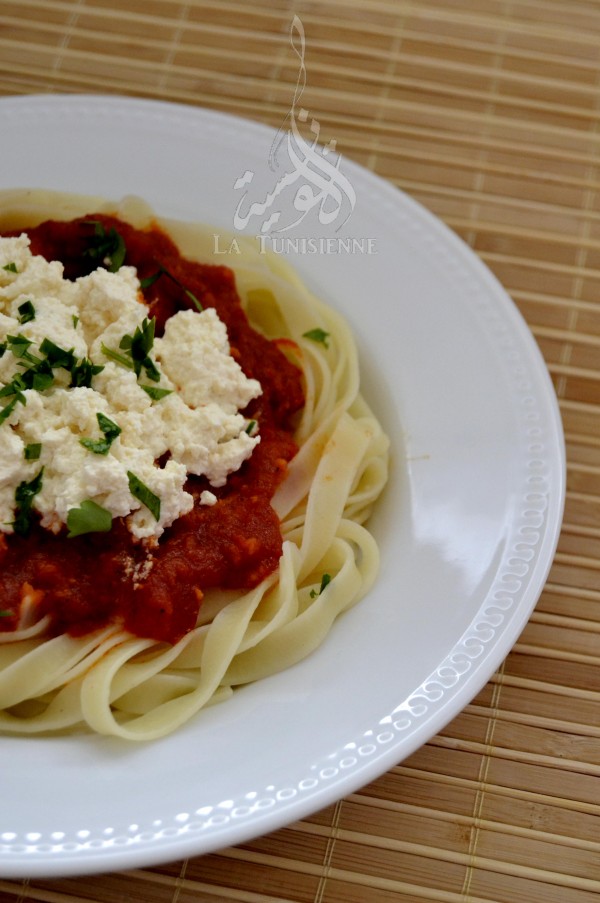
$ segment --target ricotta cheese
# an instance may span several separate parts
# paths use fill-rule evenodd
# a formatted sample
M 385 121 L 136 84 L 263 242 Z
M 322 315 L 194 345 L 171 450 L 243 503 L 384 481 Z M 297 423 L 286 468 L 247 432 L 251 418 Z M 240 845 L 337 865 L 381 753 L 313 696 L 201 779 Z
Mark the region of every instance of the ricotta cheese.
M 41 517 L 41 525 L 58 533 L 67 524 L 70 514 L 88 500 L 110 512 L 111 518 L 124 517 L 132 534 L 139 539 L 157 539 L 178 517 L 192 510 L 193 498 L 184 488 L 188 474 L 204 475 L 212 487 L 221 487 L 251 454 L 261 437 L 247 433 L 248 422 L 240 411 L 262 392 L 259 382 L 247 378 L 231 354 L 226 329 L 214 310 L 178 312 L 167 322 L 163 337 L 151 341 L 146 363 L 136 372 L 126 338 L 152 329 L 135 269 L 124 265 L 115 274 L 102 268 L 73 282 L 64 278 L 62 265 L 31 254 L 28 237 L 0 238 L 0 532 L 13 533 L 29 483 L 36 491 L 25 503 Z M 215 494 L 205 490 L 199 503 L 211 505 L 217 501 Z

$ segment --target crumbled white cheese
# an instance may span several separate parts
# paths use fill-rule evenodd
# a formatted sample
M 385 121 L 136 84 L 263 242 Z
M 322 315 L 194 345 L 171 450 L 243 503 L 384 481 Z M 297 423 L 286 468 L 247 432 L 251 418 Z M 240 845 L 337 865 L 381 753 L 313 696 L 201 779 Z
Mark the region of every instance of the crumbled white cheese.
M 231 355 L 226 329 L 214 310 L 179 312 L 167 322 L 164 337 L 156 339 L 149 356 L 161 376 L 155 382 L 142 366 L 140 374 L 107 357 L 102 347 L 127 357 L 120 344 L 124 335 L 132 336 L 148 317 L 135 270 L 125 266 L 115 273 L 100 269 L 73 282 L 64 279 L 62 265 L 30 254 L 28 237 L 0 238 L 0 391 L 46 356 L 40 347 L 46 339 L 73 355 L 77 363 L 86 360 L 104 368 L 92 377 L 91 386 L 70 387 L 70 370 L 54 367 L 51 386 L 21 388 L 18 395 L 6 393 L 0 398 L 0 532 L 11 533 L 18 506 L 15 494 L 20 485 L 33 481 L 43 468 L 41 487 L 31 502 L 44 527 L 58 532 L 67 522 L 70 512 L 89 499 L 110 512 L 113 517 L 126 517 L 130 531 L 136 538 L 158 538 L 166 528 L 194 506 L 192 496 L 184 488 L 188 474 L 203 475 L 217 488 L 250 456 L 260 437 L 247 434 L 247 421 L 239 411 L 262 392 L 258 382 L 247 378 Z M 101 414 L 119 429 L 103 455 L 81 444 L 81 438 L 99 443 L 106 439 L 97 415 Z M 130 474 L 134 474 L 160 503 L 159 519 L 131 490 Z M 142 386 L 170 390 L 163 398 L 153 399 Z M 18 309 L 27 301 L 34 307 L 34 319 L 26 319 Z M 26 447 L 40 445 L 39 457 L 29 461 L 25 455 Z M 200 497 L 201 504 L 216 504 L 215 494 L 206 490 Z M 24 347 L 30 358 L 19 357 L 22 347 L 13 338 L 30 342 Z
M 72 283 L 65 284 L 63 280 L 63 265 L 59 262 L 49 262 L 39 256 L 32 256 L 29 249 L 29 238 L 24 234 L 18 237 L 4 238 L 0 244 L 0 296 L 3 308 L 10 302 L 20 297 L 26 298 L 32 294 L 37 296 L 52 295 L 59 293 L 64 303 L 68 303 L 68 294 L 75 291 Z
M 234 413 L 248 404 L 259 393 L 260 388 L 254 380 L 239 381 L 239 364 L 229 354 L 229 344 L 226 328 L 214 309 L 209 308 L 198 314 L 190 310 L 182 311 L 170 318 L 166 325 L 164 337 L 155 341 L 156 357 L 162 366 L 162 370 L 177 388 L 181 398 L 185 403 L 194 408 L 213 403 L 227 413 Z

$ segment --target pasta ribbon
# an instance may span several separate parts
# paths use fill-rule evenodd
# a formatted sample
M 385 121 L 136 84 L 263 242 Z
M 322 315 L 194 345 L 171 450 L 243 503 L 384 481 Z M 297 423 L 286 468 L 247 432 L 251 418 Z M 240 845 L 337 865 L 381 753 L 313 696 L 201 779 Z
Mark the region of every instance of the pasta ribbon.
M 258 251 L 252 240 L 235 237 L 242 253 L 232 261 L 239 293 L 252 325 L 268 337 L 288 342 L 284 347 L 302 369 L 307 401 L 296 428 L 299 449 L 273 499 L 284 540 L 278 571 L 252 590 L 238 593 L 207 591 L 198 625 L 174 646 L 128 635 L 116 625 L 82 637 L 46 637 L 41 621 L 0 642 L 0 731 L 25 734 L 89 730 L 134 741 L 150 741 L 168 734 L 197 715 L 202 708 L 228 698 L 237 687 L 270 676 L 302 660 L 324 642 L 337 617 L 364 597 L 375 582 L 379 561 L 378 544 L 364 525 L 388 478 L 388 439 L 361 395 L 356 347 L 349 327 L 339 313 L 316 298 L 282 257 Z M 126 198 L 118 207 L 94 198 L 35 191 L 3 193 L 3 209 L 9 211 L 13 221 L 33 225 L 48 217 L 70 219 L 92 210 L 111 212 L 140 228 L 156 220 L 153 212 L 137 198 Z M 157 220 L 187 258 L 211 261 L 213 230 L 198 225 Z M 328 342 L 315 341 L 310 334 L 328 336 Z

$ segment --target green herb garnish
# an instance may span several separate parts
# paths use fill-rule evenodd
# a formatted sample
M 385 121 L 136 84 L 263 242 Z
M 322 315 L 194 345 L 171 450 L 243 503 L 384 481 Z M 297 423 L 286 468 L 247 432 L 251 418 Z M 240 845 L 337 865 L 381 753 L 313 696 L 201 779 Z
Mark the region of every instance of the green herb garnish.
M 146 371 L 147 377 L 158 382 L 160 375 L 154 363 L 148 355 L 154 345 L 155 319 L 150 320 L 144 318 L 141 327 L 137 326 L 133 335 L 124 334 L 118 347 L 130 355 L 133 363 L 133 369 L 138 377 L 143 367 Z
M 121 339 L 119 345 L 120 352 L 110 348 L 101 343 L 101 349 L 106 357 L 127 368 L 134 370 L 135 374 L 139 377 L 143 368 L 147 377 L 157 383 L 160 379 L 160 373 L 149 355 L 154 343 L 155 317 L 150 320 L 144 318 L 141 325 L 137 327 L 133 335 L 125 334 Z
M 9 610 L 0 610 L 0 618 L 13 616 L 13 612 Z
M 153 493 L 137 476 L 130 471 L 127 472 L 130 493 L 149 509 L 149 510 L 157 522 L 160 517 L 160 511 L 161 505 L 160 498 Z
M 36 476 L 30 482 L 22 481 L 15 491 L 15 500 L 16 504 L 15 519 L 13 523 L 14 532 L 23 537 L 28 536 L 31 525 L 31 511 L 34 498 L 42 489 L 44 467 L 42 467 Z
M 310 593 L 310 597 L 314 599 L 320 595 L 331 581 L 331 577 L 328 573 L 324 573 L 322 577 L 320 587 L 318 591 L 313 589 Z
M 140 287 L 143 289 L 147 288 L 154 284 L 162 275 L 164 275 L 176 284 L 192 302 L 200 313 L 204 308 L 198 299 L 190 290 L 185 287 L 181 281 L 162 265 L 160 265 L 159 269 L 152 275 L 144 279 L 140 280 Z
M 125 261 L 126 249 L 124 241 L 119 232 L 112 226 L 107 233 L 103 224 L 95 220 L 90 220 L 85 223 L 94 226 L 94 234 L 90 237 L 88 246 L 84 252 L 84 256 L 87 256 L 103 265 L 111 272 L 117 272 Z
M 24 446 L 24 456 L 25 460 L 31 461 L 38 460 L 41 454 L 42 444 L 40 443 L 32 443 Z
M 256 431 L 258 424 L 256 420 L 250 420 L 245 429 L 245 431 L 248 435 L 253 436 Z
M 151 287 L 161 276 L 167 272 L 165 268 L 161 266 L 154 274 L 150 276 L 140 280 L 140 287 L 143 289 Z
M 327 332 L 320 328 L 315 328 L 304 333 L 303 332 L 303 337 L 307 338 L 315 342 L 323 344 L 327 348 L 329 348 L 329 343 L 330 333 Z
M 9 262 L 9 263 L 3 266 L 2 269 L 8 272 L 17 273 L 18 271 L 17 267 L 15 262 Z
M 79 322 L 79 318 L 80 319 L 77 315 L 72 315 L 72 318 L 73 328 L 76 328 Z
M 83 500 L 79 508 L 70 509 L 67 515 L 68 538 L 73 538 L 91 532 L 109 532 L 112 525 L 112 517 L 111 512 L 91 500 Z
M 17 358 L 18 365 L 25 368 L 22 373 L 17 373 L 10 382 L 0 390 L 0 397 L 16 395 L 19 401 L 25 404 L 25 397 L 22 393 L 26 389 L 44 391 L 54 384 L 54 370 L 64 368 L 71 374 L 70 387 L 91 387 L 92 377 L 103 370 L 103 365 L 94 365 L 87 358 L 77 361 L 72 350 L 63 349 L 46 337 L 40 345 L 39 352 L 45 357 L 41 358 L 28 351 L 32 342 L 23 335 L 8 336 L 6 345 Z
M 96 454 L 107 455 L 113 442 L 121 433 L 121 428 L 102 413 L 98 412 L 96 416 L 100 428 L 104 436 L 103 440 L 97 440 L 86 438 L 79 439 L 80 444 L 89 450 Z
M 88 358 L 84 358 L 71 367 L 71 378 L 70 387 L 84 387 L 91 388 L 92 378 L 104 369 L 104 365 L 94 365 Z
M 141 384 L 139 384 L 140 388 L 144 390 L 148 394 L 152 400 L 159 400 L 168 395 L 172 394 L 173 390 L 152 386 Z
M 15 408 L 19 397 L 14 397 L 4 408 L 0 409 L 0 425 L 8 418 Z
M 43 391 L 51 387 L 54 381 L 54 376 L 50 367 L 42 365 L 38 368 L 39 369 L 28 371 L 22 377 L 31 376 L 31 388 L 37 391 Z
M 12 381 L 0 389 L 0 398 L 14 396 L 16 395 L 18 400 L 25 404 L 26 402 L 25 396 L 22 394 L 24 389 L 28 388 L 21 374 L 17 374 L 13 377 Z
M 133 362 L 130 358 L 125 355 L 122 355 L 113 349 L 109 348 L 103 343 L 101 343 L 101 351 L 107 358 L 115 362 L 128 369 L 134 369 Z
M 69 370 L 75 365 L 75 358 L 73 349 L 67 350 L 57 345 L 48 338 L 44 338 L 39 349 L 41 353 L 45 355 L 47 361 L 51 368 L 55 369 L 62 368 Z
M 17 336 L 7 335 L 7 344 L 15 357 L 33 364 L 40 364 L 40 359 L 31 354 L 28 350 L 33 343 L 31 340 L 19 333 Z
M 51 367 L 46 360 L 41 359 L 30 353 L 28 349 L 32 343 L 23 336 L 7 336 L 7 342 L 12 352 L 17 358 L 19 366 L 25 367 L 24 372 L 15 374 L 10 382 L 0 390 L 0 397 L 4 397 L 14 395 L 19 402 L 26 404 L 26 399 L 22 392 L 27 389 L 43 390 L 52 385 L 54 379 Z M 9 416 L 6 412 L 3 419 Z
M 22 325 L 35 319 L 36 313 L 35 309 L 31 300 L 27 300 L 21 304 L 18 308 L 19 317 L 19 321 Z

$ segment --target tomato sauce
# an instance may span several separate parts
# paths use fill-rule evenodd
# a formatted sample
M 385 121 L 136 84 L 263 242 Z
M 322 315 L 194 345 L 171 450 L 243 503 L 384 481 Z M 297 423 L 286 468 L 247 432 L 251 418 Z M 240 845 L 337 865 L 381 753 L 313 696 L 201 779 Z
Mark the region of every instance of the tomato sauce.
M 203 307 L 214 307 L 226 325 L 232 353 L 248 377 L 260 380 L 263 392 L 243 413 L 259 423 L 261 440 L 248 461 L 221 488 L 213 489 L 204 478 L 190 476 L 185 488 L 197 499 L 207 487 L 219 498 L 214 507 L 197 504 L 165 531 L 148 559 L 148 547 L 134 540 L 121 519 L 114 519 L 110 533 L 91 533 L 68 540 L 65 529 L 58 536 L 34 523 L 28 536 L 0 535 L 0 630 L 15 630 L 21 599 L 34 589 L 40 615 L 50 614 L 52 632 L 80 635 L 117 620 L 134 634 L 174 643 L 195 626 L 204 591 L 212 587 L 247 589 L 256 585 L 277 568 L 282 546 L 280 524 L 269 502 L 297 448 L 292 438 L 291 419 L 304 403 L 300 371 L 276 345 L 251 328 L 239 300 L 232 271 L 222 266 L 200 264 L 183 259 L 173 241 L 157 227 L 139 231 L 115 218 L 96 214 L 66 223 L 49 221 L 29 230 L 32 253 L 64 262 L 66 278 L 74 279 L 95 269 L 99 263 L 86 253 L 95 227 L 90 221 L 101 222 L 107 232 L 113 227 L 123 238 L 126 250 L 125 264 L 135 266 L 141 281 L 153 276 L 161 269 L 168 271 L 143 290 L 150 317 L 156 317 L 156 335 L 160 337 L 167 319 L 180 309 L 195 308 L 187 289 Z

